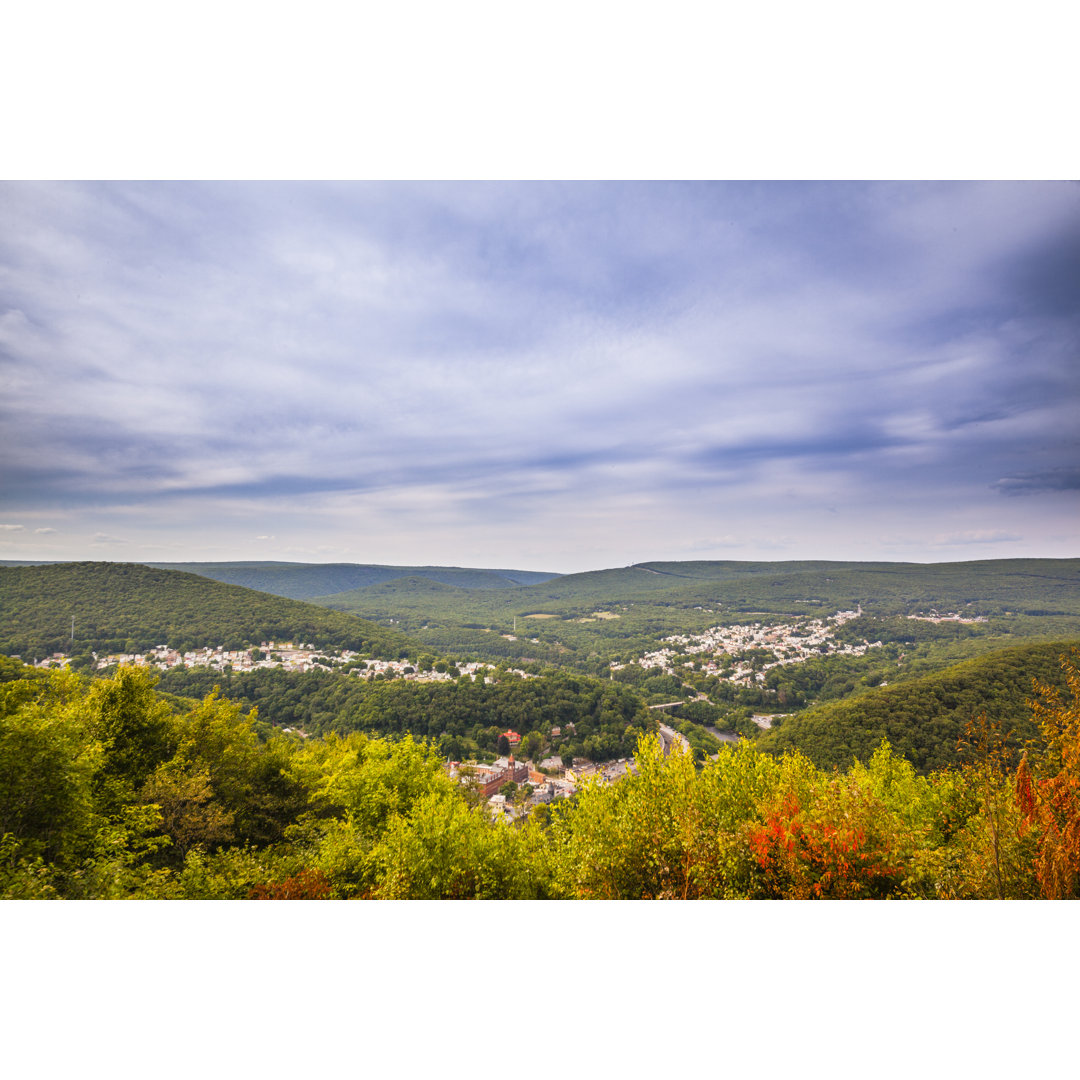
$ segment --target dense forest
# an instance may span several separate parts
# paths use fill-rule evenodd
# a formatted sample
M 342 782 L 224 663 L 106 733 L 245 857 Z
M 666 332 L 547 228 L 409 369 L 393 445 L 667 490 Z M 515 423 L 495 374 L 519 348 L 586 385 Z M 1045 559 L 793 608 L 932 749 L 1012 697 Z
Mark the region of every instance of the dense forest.
M 957 763 L 957 742 L 969 720 L 979 713 L 1011 730 L 1017 746 L 1037 735 L 1028 707 L 1034 681 L 1060 689 L 1065 685 L 1058 658 L 1077 645 L 1073 641 L 1010 648 L 893 686 L 874 689 L 774 722 L 774 727 L 760 738 L 761 749 L 772 751 L 798 750 L 820 767 L 847 767 L 855 757 L 866 762 L 884 738 L 922 773 Z
M 767 755 L 745 740 L 701 764 L 677 749 L 665 758 L 655 737 L 639 738 L 635 772 L 611 786 L 587 781 L 574 798 L 537 809 L 523 822 L 494 821 L 471 789 L 450 780 L 435 749 L 409 736 L 377 738 L 361 732 L 305 739 L 272 732 L 265 741 L 239 706 L 212 693 L 197 702 L 163 697 L 146 671 L 124 667 L 110 678 L 88 679 L 69 672 L 39 673 L 7 660 L 0 664 L 0 895 L 9 898 L 726 898 L 1077 898 L 1080 889 L 1080 657 L 1063 658 L 1066 693 L 1042 686 L 1029 716 L 1034 736 L 1020 752 L 1001 725 L 979 716 L 964 726 L 960 764 L 923 775 L 883 742 L 867 762 L 824 771 L 799 752 Z
M 308 642 L 322 648 L 347 648 L 373 656 L 390 657 L 406 656 L 416 646 L 397 631 L 309 604 L 216 582 L 196 575 L 151 568 L 140 564 L 92 562 L 0 568 L 0 652 L 30 660 L 61 652 L 89 657 L 90 652 L 137 652 L 161 645 L 184 650 L 210 645 L 238 650 L 270 640 Z
M 447 682 L 360 679 L 335 672 L 296 673 L 275 669 L 228 675 L 195 667 L 188 670 L 172 669 L 161 676 L 160 689 L 175 695 L 201 697 L 220 686 L 221 693 L 247 710 L 255 706 L 261 724 L 298 727 L 310 734 L 364 732 L 395 737 L 406 733 L 431 740 L 443 756 L 457 760 L 495 753 L 499 734 L 509 728 L 526 737 L 535 734 L 541 748 L 554 755 L 602 761 L 633 755 L 639 733 L 656 730 L 655 719 L 635 692 L 619 684 L 555 672 L 529 679 L 502 670 L 474 680 L 466 676 Z

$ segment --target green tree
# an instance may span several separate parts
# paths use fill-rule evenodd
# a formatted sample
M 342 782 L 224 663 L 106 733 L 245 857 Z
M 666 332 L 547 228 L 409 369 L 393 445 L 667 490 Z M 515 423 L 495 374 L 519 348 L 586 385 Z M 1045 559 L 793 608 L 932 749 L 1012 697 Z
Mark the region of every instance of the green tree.
M 59 674 L 52 676 L 45 694 L 32 701 L 18 700 L 26 691 L 37 692 L 37 681 L 29 681 L 21 687 L 9 684 L 4 700 L 5 715 L 0 716 L 0 836 L 9 838 L 8 857 L 40 856 L 46 861 L 63 863 L 72 859 L 93 836 L 95 807 L 93 783 L 104 762 L 104 750 L 64 700 L 77 692 L 78 684 L 74 676 Z
M 518 748 L 518 754 L 521 758 L 535 761 L 539 759 L 545 747 L 545 739 L 538 731 L 533 730 L 523 737 Z
M 196 771 L 179 767 L 175 762 L 160 766 L 142 788 L 141 800 L 157 808 L 161 817 L 161 830 L 170 839 L 172 848 L 181 862 L 196 844 L 211 848 L 233 839 L 232 823 L 234 815 L 226 810 L 215 800 L 208 770 Z
M 146 780 L 156 767 L 172 755 L 170 713 L 169 704 L 155 695 L 156 677 L 144 668 L 120 667 L 111 679 L 92 681 L 83 701 L 86 722 L 92 735 L 105 749 L 106 756 L 102 773 L 137 786 Z
M 483 808 L 469 809 L 455 793 L 431 791 L 416 803 L 411 814 L 394 818 L 372 857 L 378 868 L 373 896 L 390 899 L 543 899 L 552 896 L 554 889 L 542 831 L 527 824 L 522 830 L 491 821 Z

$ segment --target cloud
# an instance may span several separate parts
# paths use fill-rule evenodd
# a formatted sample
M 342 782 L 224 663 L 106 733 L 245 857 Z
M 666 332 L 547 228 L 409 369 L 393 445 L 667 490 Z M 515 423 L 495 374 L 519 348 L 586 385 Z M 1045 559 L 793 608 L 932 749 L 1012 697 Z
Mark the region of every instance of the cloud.
M 1028 495 L 1051 492 L 1063 492 L 1080 490 L 1080 468 L 1070 468 L 1064 467 L 1043 472 L 1021 474 L 1003 478 L 995 482 L 991 487 L 1004 495 L 1011 496 Z
M 95 533 L 91 542 L 94 545 L 101 545 L 128 544 L 128 540 L 120 538 L 101 532 Z
M 1078 311 L 1053 285 L 1070 264 L 1067 242 L 1080 221 L 1075 185 L 1039 184 L 8 184 L 0 201 L 0 341 L 7 357 L 0 423 L 6 513 L 62 508 L 82 523 L 65 535 L 127 532 L 136 506 L 199 546 L 225 531 L 224 516 L 178 524 L 211 504 L 236 514 L 235 537 L 253 542 L 242 520 L 273 505 L 275 534 L 298 546 L 400 540 L 387 522 L 409 518 L 436 550 L 455 536 L 466 546 L 482 530 L 504 539 L 508 566 L 520 540 L 508 518 L 544 525 L 550 551 L 559 552 L 559 523 L 577 514 L 603 537 L 602 505 L 623 516 L 609 526 L 649 528 L 649 544 L 674 536 L 799 536 L 801 529 L 775 521 L 776 507 L 885 507 L 917 507 L 930 535 L 961 531 L 955 508 L 1002 502 L 995 496 L 1074 489 Z M 663 508 L 668 531 L 632 516 L 638 504 Z M 311 507 L 326 507 L 339 533 L 319 536 Z M 861 533 L 871 549 L 881 529 Z
M 934 543 L 941 546 L 953 546 L 973 544 L 996 543 L 1008 543 L 1019 542 L 1023 540 L 1022 536 L 999 530 L 969 530 L 961 533 L 935 536 Z
M 57 534 L 57 529 L 50 527 L 43 527 L 41 528 L 37 528 L 34 530 L 35 534 L 44 535 L 53 534 Z
M 24 526 L 20 524 L 0 524 L 0 531 L 12 532 L 24 530 Z

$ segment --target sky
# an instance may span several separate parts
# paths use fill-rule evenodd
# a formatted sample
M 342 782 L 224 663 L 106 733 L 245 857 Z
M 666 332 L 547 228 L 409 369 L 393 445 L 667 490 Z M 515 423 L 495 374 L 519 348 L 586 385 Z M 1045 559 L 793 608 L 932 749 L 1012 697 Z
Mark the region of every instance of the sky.
M 154 561 L 277 560 L 508 567 L 566 573 L 660 559 L 853 559 L 933 562 L 995 558 L 1080 557 L 1080 184 L 1069 182 L 392 182 L 46 183 L 0 183 L 0 559 Z

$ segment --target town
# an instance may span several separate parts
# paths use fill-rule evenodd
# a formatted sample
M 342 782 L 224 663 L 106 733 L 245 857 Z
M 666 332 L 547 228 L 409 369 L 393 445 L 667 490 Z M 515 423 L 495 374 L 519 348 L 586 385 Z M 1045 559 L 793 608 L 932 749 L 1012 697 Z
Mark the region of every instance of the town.
M 432 682 L 454 680 L 464 675 L 478 677 L 492 665 L 475 662 L 454 665 L 440 660 L 425 670 L 407 659 L 395 660 L 365 659 L 353 651 L 316 649 L 315 645 L 268 641 L 253 649 L 233 650 L 212 646 L 182 652 L 163 645 L 157 646 L 144 653 L 117 653 L 100 656 L 94 653 L 95 669 L 100 671 L 119 665 L 155 668 L 162 671 L 177 667 L 201 667 L 241 673 L 270 668 L 278 668 L 293 672 L 343 670 L 358 677 L 370 679 L 380 677 Z M 71 658 L 61 652 L 33 664 L 39 668 L 68 667 Z M 515 672 L 525 678 L 526 672 Z
M 636 663 L 645 668 L 659 668 L 666 674 L 677 675 L 677 666 L 695 668 L 735 684 L 747 687 L 765 682 L 765 672 L 776 666 L 799 663 L 814 658 L 829 655 L 863 656 L 871 648 L 882 647 L 880 641 L 852 645 L 838 641 L 832 632 L 834 628 L 863 614 L 861 607 L 855 611 L 841 611 L 827 620 L 811 619 L 796 623 L 719 625 L 695 635 L 673 635 L 663 639 L 665 647 L 645 654 Z M 707 654 L 708 660 L 677 659 Z M 618 670 L 628 665 L 612 663 L 612 670 Z
M 472 792 L 478 801 L 486 801 L 489 811 L 495 816 L 513 820 L 522 819 L 539 806 L 572 797 L 582 783 L 611 784 L 637 772 L 633 758 L 599 763 L 576 757 L 570 766 L 565 766 L 559 757 L 550 757 L 533 764 L 515 760 L 512 752 L 490 764 L 450 761 L 444 766 L 450 776 Z M 682 735 L 661 722 L 658 733 L 665 757 L 676 745 L 684 752 L 690 753 L 689 741 Z M 511 729 L 502 735 L 512 749 L 521 742 L 521 735 Z M 558 735 L 559 727 L 552 731 Z
M 244 673 L 271 668 L 300 672 L 337 670 L 363 679 L 394 678 L 422 682 L 452 681 L 465 676 L 490 682 L 491 665 L 475 662 L 453 664 L 438 660 L 425 670 L 408 660 L 369 660 L 350 650 L 319 650 L 312 644 L 266 641 L 257 648 L 242 650 L 207 647 L 183 652 L 161 645 L 142 653 L 118 653 L 95 657 L 95 668 L 102 671 L 120 665 L 166 670 L 178 667 L 203 667 L 225 672 Z M 511 821 L 522 819 L 537 807 L 573 795 L 583 781 L 611 784 L 634 769 L 632 759 L 599 764 L 577 757 L 568 768 L 559 757 L 549 757 L 533 764 L 514 760 L 512 751 L 521 741 L 521 735 L 511 729 L 503 733 L 510 751 L 490 764 L 448 761 L 444 767 L 452 778 L 478 793 L 478 801 L 486 802 L 491 813 Z M 40 668 L 66 668 L 71 658 L 58 652 L 34 665 Z M 687 746 L 684 737 L 661 725 L 665 753 L 676 742 Z M 281 732 L 307 738 L 306 732 L 286 726 Z M 509 673 L 524 678 L 534 678 L 533 674 L 510 668 Z

